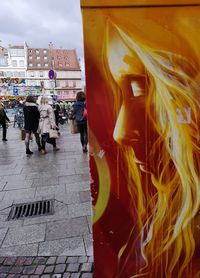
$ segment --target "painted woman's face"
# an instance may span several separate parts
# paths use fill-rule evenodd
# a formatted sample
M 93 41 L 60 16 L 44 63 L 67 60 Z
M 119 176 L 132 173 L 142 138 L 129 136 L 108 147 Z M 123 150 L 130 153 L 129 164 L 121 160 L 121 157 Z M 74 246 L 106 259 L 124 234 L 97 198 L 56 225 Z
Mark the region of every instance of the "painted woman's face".
M 108 32 L 108 56 L 108 64 L 113 77 L 121 91 L 122 99 L 121 105 L 114 130 L 113 137 L 116 142 L 121 145 L 132 146 L 138 160 L 145 161 L 145 153 L 144 149 L 146 144 L 145 144 L 148 135 L 146 131 L 147 124 L 149 130 L 150 126 L 146 122 L 145 101 L 146 103 L 147 90 L 146 86 L 147 82 L 145 75 L 144 67 L 137 55 L 127 47 L 116 29 L 111 25 Z

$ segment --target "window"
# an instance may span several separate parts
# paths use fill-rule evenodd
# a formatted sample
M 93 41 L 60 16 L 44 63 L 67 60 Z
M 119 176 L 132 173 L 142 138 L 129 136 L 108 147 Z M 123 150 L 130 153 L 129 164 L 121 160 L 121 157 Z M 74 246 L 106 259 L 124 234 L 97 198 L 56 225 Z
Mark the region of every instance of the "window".
M 65 86 L 68 87 L 68 80 L 65 81 Z
M 47 56 L 44 56 L 44 60 L 47 60 Z
M 12 66 L 15 67 L 17 67 L 17 60 L 13 60 L 12 62 Z
M 37 60 L 40 60 L 40 56 L 37 56 Z
M 30 72 L 30 77 L 35 77 L 35 76 L 34 72 Z
M 69 63 L 66 63 L 66 66 L 69 67 L 70 66 Z
M 73 87 L 76 87 L 76 81 L 74 79 L 73 83 Z
M 25 77 L 25 72 L 21 71 L 20 74 L 21 77 Z
M 32 53 L 32 50 L 29 50 L 29 53 Z
M 41 67 L 41 64 L 39 63 L 36 65 L 39 67 Z
M 39 72 L 39 77 L 44 77 L 44 72 Z
M 25 61 L 21 60 L 19 62 L 20 67 L 24 67 L 24 62 Z
M 31 63 L 29 63 L 29 67 L 32 67 L 34 65 Z
M 56 87 L 60 87 L 60 81 L 57 80 L 56 83 Z
M 44 50 L 43 53 L 46 54 L 47 52 L 47 50 Z
M 18 75 L 18 72 L 14 72 L 13 75 L 15 77 L 19 76 Z
M 32 60 L 32 56 L 29 56 L 29 59 Z
M 36 54 L 39 54 L 39 50 L 36 50 Z
M 0 76 L 4 76 L 4 72 L 1 71 L 0 74 Z
M 49 64 L 45 63 L 45 67 L 48 67 L 48 65 Z
M 60 63 L 59 62 L 59 67 L 60 67 L 64 66 Z

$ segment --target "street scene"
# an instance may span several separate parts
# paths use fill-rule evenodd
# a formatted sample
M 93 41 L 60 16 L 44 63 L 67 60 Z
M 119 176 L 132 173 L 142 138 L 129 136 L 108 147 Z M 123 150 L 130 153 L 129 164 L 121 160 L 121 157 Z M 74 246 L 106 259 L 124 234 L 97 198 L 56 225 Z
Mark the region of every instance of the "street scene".
M 79 140 L 79 134 L 71 134 L 67 124 L 60 128 L 60 136 L 58 143 L 60 147 L 60 151 L 54 152 L 51 146 L 48 146 L 46 155 L 42 155 L 38 150 L 34 138 L 30 144 L 34 155 L 26 156 L 24 149 L 24 143 L 21 139 L 20 128 L 13 128 L 12 123 L 8 129 L 7 137 L 8 141 L 0 144 L 0 197 L 1 201 L 0 206 L 0 277 L 4 277 L 12 275 L 7 277 L 26 277 L 31 274 L 31 277 L 39 277 L 39 275 L 47 275 L 42 277 L 49 277 L 53 274 L 61 274 L 54 277 L 91 277 L 93 257 L 92 245 L 91 216 L 91 202 L 89 184 L 88 155 L 82 152 Z M 36 202 L 42 200 L 53 200 L 54 202 L 52 215 L 26 217 L 12 220 L 8 220 L 12 205 Z

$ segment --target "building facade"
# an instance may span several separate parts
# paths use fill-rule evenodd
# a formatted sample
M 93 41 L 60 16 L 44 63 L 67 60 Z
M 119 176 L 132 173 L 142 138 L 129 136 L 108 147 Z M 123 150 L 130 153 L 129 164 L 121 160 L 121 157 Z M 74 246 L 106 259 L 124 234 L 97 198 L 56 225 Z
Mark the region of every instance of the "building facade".
M 10 45 L 7 49 L 0 45 L 0 96 L 21 95 L 27 95 L 28 93 L 40 95 L 42 94 L 55 95 L 58 100 L 74 100 L 77 92 L 82 89 L 81 76 L 81 70 L 75 49 L 71 50 L 63 49 L 54 49 L 51 44 L 48 48 L 29 48 L 25 42 L 24 45 L 18 45 L 14 46 Z M 49 78 L 49 70 L 54 70 L 54 79 Z

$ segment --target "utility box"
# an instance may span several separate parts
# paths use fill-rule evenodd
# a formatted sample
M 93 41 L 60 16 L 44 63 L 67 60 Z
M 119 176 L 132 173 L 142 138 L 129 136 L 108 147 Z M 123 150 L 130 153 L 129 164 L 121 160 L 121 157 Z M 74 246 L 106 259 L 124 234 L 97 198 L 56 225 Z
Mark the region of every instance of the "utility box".
M 89 126 L 91 189 L 93 201 L 94 278 L 112 278 L 149 277 L 153 278 L 172 277 L 187 278 L 200 276 L 200 215 L 199 211 L 200 197 L 200 100 L 200 0 L 148 0 L 81 0 L 83 22 L 86 74 L 86 88 Z

